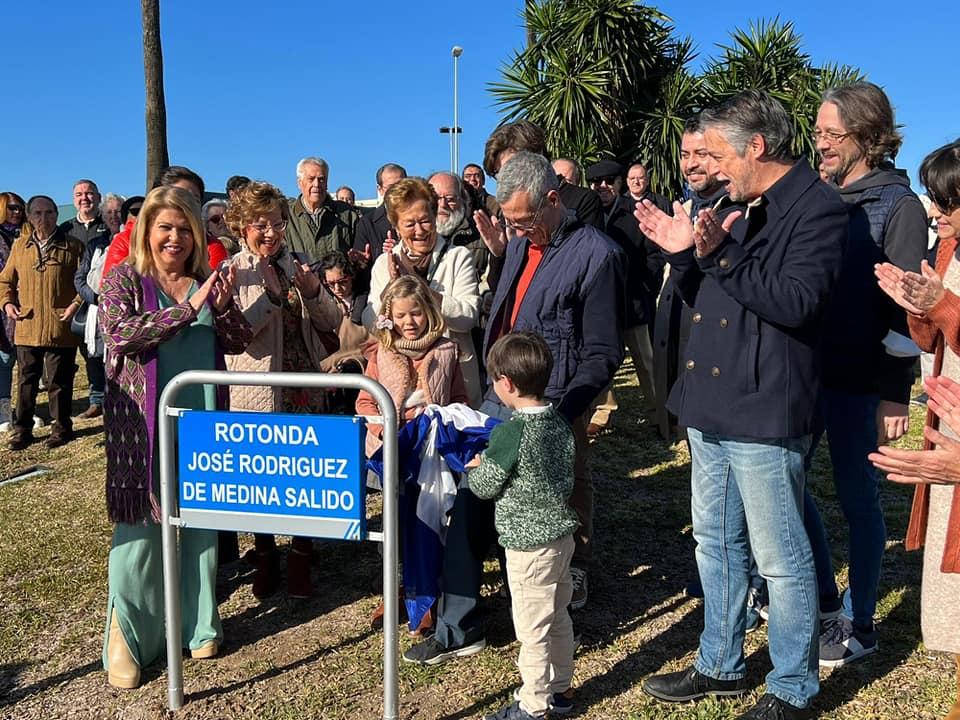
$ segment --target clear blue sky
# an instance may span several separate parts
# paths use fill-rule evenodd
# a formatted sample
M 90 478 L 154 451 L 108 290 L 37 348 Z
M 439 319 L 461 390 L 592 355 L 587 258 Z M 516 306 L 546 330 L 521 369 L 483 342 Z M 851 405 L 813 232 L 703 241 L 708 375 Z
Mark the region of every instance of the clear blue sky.
M 499 119 L 485 85 L 500 78 L 498 69 L 525 40 L 518 14 L 522 0 L 475 2 L 343 3 L 289 0 L 270 4 L 251 0 L 161 0 L 170 158 L 199 171 L 211 189 L 221 190 L 230 174 L 243 174 L 272 182 L 295 194 L 295 162 L 304 155 L 321 155 L 331 164 L 330 188 L 350 184 L 362 198 L 374 196 L 374 170 L 385 161 L 400 162 L 414 175 L 449 167 L 449 143 L 438 127 L 452 124 L 452 45 L 465 48 L 460 63 L 461 161 L 480 161 L 484 141 Z M 12 189 L 25 196 L 43 192 L 66 204 L 75 178 L 91 176 L 105 192 L 141 193 L 145 175 L 142 58 L 139 4 L 133 0 L 47 1 L 5 4 L 2 56 L 6 70 L 6 101 L 0 117 L 0 189 Z M 900 160 L 915 182 L 916 168 L 926 152 L 960 134 L 943 82 L 953 64 L 955 3 L 933 0 L 914 13 L 892 3 L 807 2 L 765 6 L 763 13 L 793 20 L 815 62 L 837 61 L 857 65 L 889 92 L 907 136 Z M 671 0 L 657 5 L 674 19 L 679 34 L 693 35 L 702 56 L 709 56 L 732 28 L 758 17 L 758 4 L 729 0 L 721 4 Z

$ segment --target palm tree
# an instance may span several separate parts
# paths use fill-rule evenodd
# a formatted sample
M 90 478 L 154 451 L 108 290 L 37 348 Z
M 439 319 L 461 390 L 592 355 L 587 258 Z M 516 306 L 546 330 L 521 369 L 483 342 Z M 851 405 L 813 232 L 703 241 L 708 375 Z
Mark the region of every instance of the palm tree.
M 166 126 L 166 116 L 163 81 L 163 60 L 161 44 L 159 0 L 141 0 L 146 106 L 146 136 L 147 148 L 146 171 L 146 188 L 151 188 L 163 169 L 169 166 Z
M 527 30 L 528 46 L 502 67 L 502 80 L 488 86 L 504 114 L 504 123 L 523 117 L 545 128 L 551 153 L 568 156 L 583 164 L 608 156 L 624 161 L 645 160 L 654 190 L 675 198 L 683 188 L 678 163 L 683 126 L 686 118 L 743 90 L 752 88 L 765 90 L 783 103 L 796 126 L 794 152 L 813 158 L 812 126 L 824 89 L 864 78 L 858 69 L 843 65 L 814 66 L 791 22 L 776 19 L 751 23 L 746 30 L 735 29 L 717 57 L 708 60 L 700 75 L 691 68 L 696 57 L 690 38 L 675 39 L 670 19 L 652 7 L 637 4 L 632 0 L 526 0 L 523 16 Z
M 523 116 L 545 128 L 552 153 L 571 157 L 582 163 L 620 154 L 636 146 L 639 129 L 639 112 L 656 94 L 665 69 L 663 61 L 671 29 L 661 12 L 629 0 L 527 0 L 523 13 L 529 45 L 502 68 L 503 81 L 490 84 L 490 90 L 505 113 L 505 123 Z

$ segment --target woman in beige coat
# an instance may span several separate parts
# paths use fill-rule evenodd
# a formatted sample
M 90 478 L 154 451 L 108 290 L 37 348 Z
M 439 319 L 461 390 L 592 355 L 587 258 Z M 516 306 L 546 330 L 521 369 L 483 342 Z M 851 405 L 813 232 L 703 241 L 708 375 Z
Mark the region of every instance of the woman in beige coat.
M 254 181 L 245 186 L 227 212 L 227 218 L 235 234 L 243 239 L 244 248 L 228 262 L 236 269 L 235 301 L 252 327 L 254 338 L 244 353 L 226 357 L 228 370 L 250 372 L 318 372 L 330 349 L 335 349 L 337 331 L 342 315 L 337 304 L 316 275 L 289 252 L 284 241 L 288 205 L 278 189 L 266 183 Z M 230 410 L 295 413 L 323 413 L 326 409 L 323 390 L 272 386 L 231 386 L 230 391 Z M 262 598 L 275 592 L 279 584 L 279 557 L 273 535 L 256 534 L 256 571 L 253 588 L 255 597 Z M 306 597 L 313 593 L 309 570 L 312 541 L 307 538 L 294 538 L 287 558 L 288 592 L 291 597 Z
M 372 269 L 368 304 L 363 314 L 364 324 L 370 332 L 374 330 L 384 288 L 396 277 L 407 274 L 417 275 L 423 279 L 439 298 L 446 327 L 445 335 L 457 343 L 461 366 L 471 407 L 479 407 L 483 392 L 480 381 L 478 360 L 471 333 L 478 321 L 480 298 L 477 274 L 471 251 L 465 247 L 456 247 L 437 233 L 436 222 L 439 200 L 433 188 L 421 178 L 408 178 L 398 182 L 387 191 L 384 200 L 391 225 L 396 228 L 399 238 L 388 237 L 383 254 L 377 258 Z M 399 239 L 388 252 L 389 243 Z

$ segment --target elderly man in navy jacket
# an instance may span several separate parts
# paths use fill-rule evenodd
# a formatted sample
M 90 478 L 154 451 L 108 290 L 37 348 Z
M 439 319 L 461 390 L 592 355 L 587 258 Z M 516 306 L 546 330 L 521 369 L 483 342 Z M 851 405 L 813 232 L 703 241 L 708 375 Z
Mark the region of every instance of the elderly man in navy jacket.
M 574 488 L 569 501 L 581 523 L 574 535 L 575 549 L 573 561 L 574 601 L 579 588 L 582 602 L 586 602 L 586 569 L 591 558 L 593 515 L 593 490 L 587 459 L 586 414 L 592 400 L 609 383 L 624 358 L 625 256 L 616 244 L 593 226 L 586 225 L 560 200 L 557 176 L 544 156 L 524 151 L 513 154 L 497 173 L 498 197 L 507 230 L 513 237 L 507 246 L 503 273 L 492 306 L 484 347 L 489 348 L 501 335 L 513 331 L 528 331 L 542 335 L 551 351 L 553 364 L 545 395 L 574 428 L 575 446 Z M 442 593 L 435 635 L 404 652 L 404 660 L 428 665 L 478 652 L 486 645 L 477 610 L 485 551 L 496 538 L 493 522 L 494 506 L 492 500 L 480 500 L 465 487 L 458 493 L 446 542 Z M 482 411 L 509 418 L 490 387 Z
M 643 231 L 666 251 L 679 292 L 695 312 L 682 375 L 672 390 L 669 406 L 688 430 L 692 460 L 692 514 L 698 566 L 704 588 L 705 620 L 697 658 L 689 670 L 650 677 L 644 685 L 645 692 L 665 701 L 687 701 L 710 695 L 737 695 L 746 692 L 743 644 L 751 551 L 770 591 L 769 648 L 773 669 L 767 676 L 766 694 L 740 718 L 778 720 L 810 717 L 809 703 L 818 692 L 818 596 L 812 552 L 803 523 L 804 457 L 810 445 L 819 378 L 818 347 L 826 304 L 839 276 L 847 234 L 847 215 L 843 202 L 804 161 L 791 157 L 792 122 L 780 104 L 761 92 L 748 91 L 701 115 L 707 149 L 728 182 L 730 202 L 746 204 L 720 220 L 714 210 L 701 210 L 694 226 L 677 202 L 673 219 L 646 202 L 636 213 Z

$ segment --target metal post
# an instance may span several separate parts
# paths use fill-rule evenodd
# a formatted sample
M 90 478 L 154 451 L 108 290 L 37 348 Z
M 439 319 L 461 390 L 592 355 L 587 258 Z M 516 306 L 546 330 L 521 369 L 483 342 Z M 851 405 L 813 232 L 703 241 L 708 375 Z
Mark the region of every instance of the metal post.
M 452 141 L 452 162 L 451 173 L 459 174 L 459 137 L 460 131 L 458 113 L 458 61 L 463 51 L 462 47 L 458 46 L 452 47 L 453 65 L 453 77 L 454 81 L 453 100 L 454 109 L 453 116 Z
M 398 532 L 398 465 L 397 412 L 390 395 L 379 383 L 363 375 L 347 374 L 298 373 L 239 373 L 220 371 L 186 371 L 172 378 L 161 393 L 159 405 L 159 428 L 162 540 L 168 667 L 168 708 L 176 711 L 183 706 L 182 656 L 181 648 L 180 565 L 175 523 L 179 522 L 174 444 L 176 418 L 169 412 L 179 391 L 184 387 L 196 384 L 359 389 L 372 395 L 381 409 L 384 429 L 383 441 L 383 547 L 384 635 L 383 720 L 399 720 L 399 639 L 398 570 L 399 563 Z
M 159 434 L 158 443 L 160 458 L 161 531 L 163 568 L 168 685 L 168 706 L 170 710 L 179 710 L 183 704 L 183 664 L 181 639 L 180 562 L 177 531 L 170 518 L 178 511 L 174 442 L 176 435 L 174 427 L 176 420 L 165 411 L 168 405 L 172 406 L 179 389 L 188 383 L 181 384 L 176 382 L 181 376 L 177 376 L 169 383 L 161 394 L 159 409 Z

